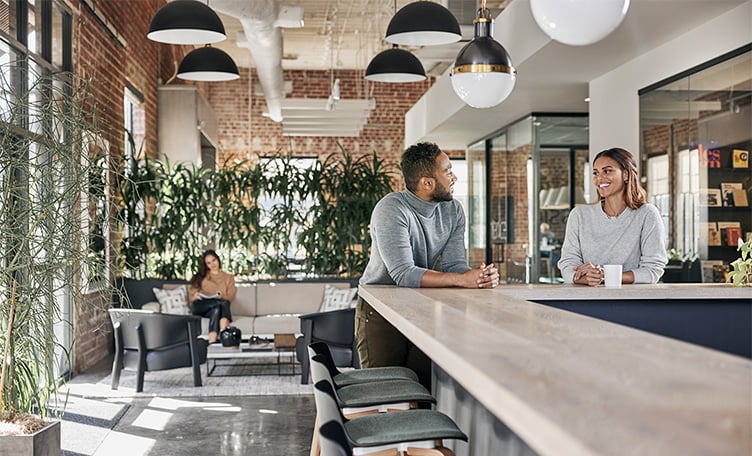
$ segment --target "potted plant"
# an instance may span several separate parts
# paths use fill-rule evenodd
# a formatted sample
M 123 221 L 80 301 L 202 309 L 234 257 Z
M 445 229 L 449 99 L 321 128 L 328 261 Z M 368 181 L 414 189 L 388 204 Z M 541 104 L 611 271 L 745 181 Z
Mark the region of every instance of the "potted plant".
M 0 66 L 0 353 L 0 420 L 7 424 L 19 423 L 18 431 L 27 435 L 0 437 L 0 454 L 60 454 L 59 421 L 50 420 L 59 414 L 63 405 L 57 399 L 57 365 L 67 352 L 55 339 L 53 325 L 72 325 L 61 312 L 57 301 L 66 294 L 76 306 L 84 305 L 90 279 L 107 277 L 104 257 L 89 247 L 101 245 L 102 235 L 91 232 L 99 211 L 107 211 L 106 190 L 101 187 L 102 165 L 106 166 L 107 154 L 97 154 L 107 148 L 97 131 L 88 84 L 68 73 L 36 73 L 25 66 L 14 62 Z M 109 294 L 109 283 L 104 279 L 100 292 Z
M 730 264 L 731 270 L 728 275 L 728 281 L 737 287 L 752 286 L 752 236 L 747 241 L 739 245 L 738 250 L 741 253 L 739 258 L 734 261 Z

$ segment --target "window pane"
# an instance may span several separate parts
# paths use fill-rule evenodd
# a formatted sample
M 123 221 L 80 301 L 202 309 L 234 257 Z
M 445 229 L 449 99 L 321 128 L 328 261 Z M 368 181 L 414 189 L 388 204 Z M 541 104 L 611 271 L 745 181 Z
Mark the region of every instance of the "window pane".
M 44 37 L 42 36 L 43 30 L 43 23 L 41 13 L 41 2 L 37 4 L 36 0 L 28 0 L 28 10 L 27 39 L 28 41 L 27 46 L 31 52 L 39 54 L 42 50 L 42 45 Z
M 59 68 L 64 68 L 64 51 L 63 28 L 63 23 L 65 19 L 64 13 L 53 5 L 52 12 L 52 24 L 51 37 L 52 63 Z

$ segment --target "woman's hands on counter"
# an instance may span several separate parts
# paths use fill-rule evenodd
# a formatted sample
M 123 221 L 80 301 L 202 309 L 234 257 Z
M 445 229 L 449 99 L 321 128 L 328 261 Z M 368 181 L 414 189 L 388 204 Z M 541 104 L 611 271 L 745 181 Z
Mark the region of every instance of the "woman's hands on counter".
M 574 269 L 574 274 L 573 281 L 575 284 L 579 284 L 591 286 L 596 286 L 602 283 L 604 279 L 604 273 L 602 268 L 598 265 L 594 265 L 589 262 L 587 262 L 579 266 Z

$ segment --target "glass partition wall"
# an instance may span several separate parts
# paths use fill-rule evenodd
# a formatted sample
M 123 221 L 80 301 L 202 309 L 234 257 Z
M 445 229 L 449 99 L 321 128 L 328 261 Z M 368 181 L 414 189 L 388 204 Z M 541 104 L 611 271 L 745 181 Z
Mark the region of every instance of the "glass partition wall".
M 752 120 L 750 108 L 752 97 L 752 44 L 640 91 L 641 164 L 650 201 L 659 208 L 665 224 L 667 236 L 666 244 L 675 262 L 685 263 L 685 272 L 678 276 L 668 267 L 663 281 L 723 281 L 729 263 L 739 256 L 737 249 L 738 239 L 752 236 L 752 212 L 749 207 L 752 172 L 749 167 L 749 152 L 752 147 Z M 688 271 L 688 264 L 694 264 L 693 272 Z M 693 262 L 698 257 L 701 264 Z
M 475 217 L 470 213 L 471 224 L 487 220 L 484 227 L 488 235 L 471 227 L 470 245 L 477 247 L 482 239 L 485 244 L 485 262 L 495 262 L 499 268 L 502 281 L 509 283 L 558 283 L 562 280 L 556 265 L 569 211 L 577 204 L 585 202 L 590 188 L 585 183 L 590 182 L 588 161 L 587 134 L 588 121 L 586 114 L 533 114 L 503 129 L 491 137 L 472 145 L 468 150 L 468 167 L 472 170 L 475 163 L 485 169 L 487 204 L 485 217 Z M 479 250 L 470 248 L 470 264 L 476 264 L 474 256 Z

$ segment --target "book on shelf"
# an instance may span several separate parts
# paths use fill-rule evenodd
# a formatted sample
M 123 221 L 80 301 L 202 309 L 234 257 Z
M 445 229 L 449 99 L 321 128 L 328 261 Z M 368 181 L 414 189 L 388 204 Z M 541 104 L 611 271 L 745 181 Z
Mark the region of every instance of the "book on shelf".
M 717 266 L 723 266 L 723 262 L 720 260 L 700 260 L 701 268 L 701 278 L 703 283 L 710 283 L 714 282 L 714 268 Z
M 700 199 L 699 204 L 702 206 L 714 207 L 718 207 L 722 206 L 721 190 L 716 188 L 705 188 L 700 190 L 699 195 Z
M 725 182 L 720 184 L 720 188 L 722 197 L 722 205 L 725 207 L 732 207 L 736 206 L 734 196 L 734 191 L 739 190 L 744 191 L 742 183 L 738 182 L 730 183 Z
M 733 247 L 737 247 L 739 243 L 740 239 L 742 239 L 742 232 L 741 227 L 728 227 L 724 229 L 725 239 L 725 245 Z
M 733 168 L 749 168 L 749 151 L 740 149 L 733 149 L 732 153 L 733 157 L 732 164 L 733 162 Z
M 722 231 L 727 228 L 737 227 L 741 227 L 741 222 L 739 221 L 718 221 L 716 227 L 721 231 Z

